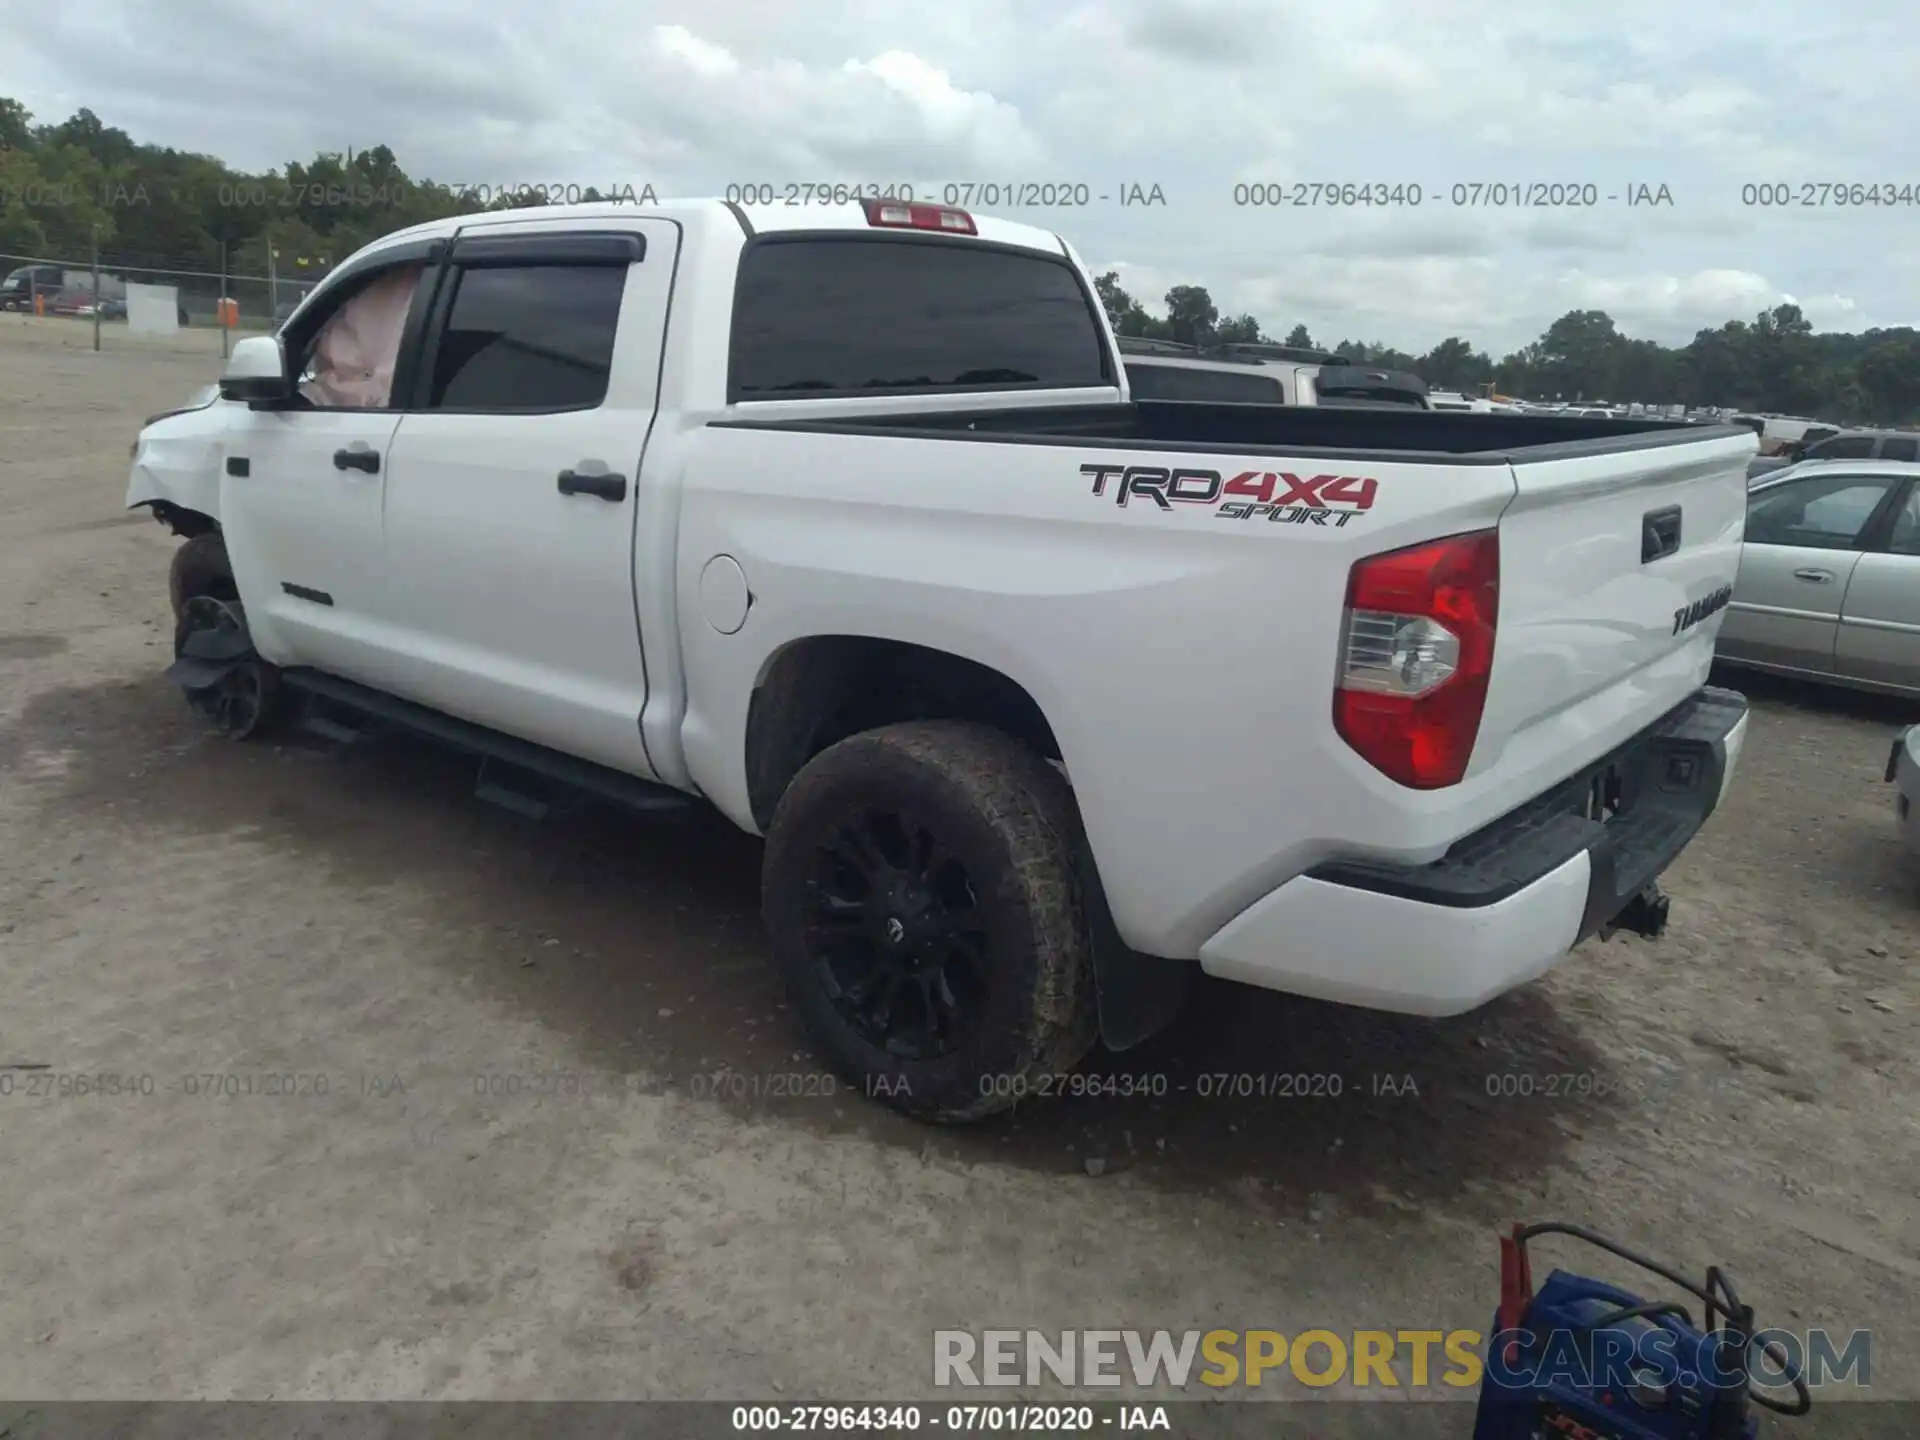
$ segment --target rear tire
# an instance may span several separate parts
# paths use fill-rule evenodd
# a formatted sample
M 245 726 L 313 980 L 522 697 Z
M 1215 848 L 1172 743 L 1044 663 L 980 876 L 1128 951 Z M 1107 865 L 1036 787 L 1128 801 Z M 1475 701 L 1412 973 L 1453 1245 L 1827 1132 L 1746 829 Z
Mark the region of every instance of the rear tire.
M 1066 780 L 1037 754 L 1002 732 L 968 722 L 926 721 L 893 725 L 847 738 L 813 758 L 786 789 L 769 829 L 763 872 L 763 912 L 774 952 L 802 1017 L 837 1069 L 869 1095 L 913 1116 L 944 1122 L 969 1122 L 1009 1107 L 1085 1057 L 1098 1032 L 1089 932 L 1074 867 L 1078 819 Z

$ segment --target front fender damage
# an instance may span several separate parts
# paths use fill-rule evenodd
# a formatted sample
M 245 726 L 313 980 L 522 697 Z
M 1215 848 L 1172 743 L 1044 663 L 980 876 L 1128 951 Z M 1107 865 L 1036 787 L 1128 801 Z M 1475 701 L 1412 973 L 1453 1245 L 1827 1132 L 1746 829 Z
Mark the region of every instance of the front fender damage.
M 218 527 L 221 507 L 221 477 L 225 451 L 223 419 L 218 406 L 161 416 L 145 426 L 135 443 L 125 499 L 126 509 L 150 508 L 155 517 L 185 537 Z
M 218 529 L 217 523 L 211 517 L 200 512 L 184 508 L 164 499 L 152 499 L 135 502 L 127 508 L 132 509 L 148 508 L 156 521 L 165 526 L 175 535 L 184 539 L 191 539 Z

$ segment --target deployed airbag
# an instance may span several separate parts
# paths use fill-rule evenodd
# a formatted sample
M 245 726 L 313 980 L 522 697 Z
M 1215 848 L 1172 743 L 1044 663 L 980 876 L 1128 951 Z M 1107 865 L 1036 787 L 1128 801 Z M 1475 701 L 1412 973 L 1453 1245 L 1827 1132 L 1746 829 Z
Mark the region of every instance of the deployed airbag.
M 321 330 L 312 352 L 313 375 L 300 389 L 313 404 L 326 407 L 385 408 L 389 404 L 395 366 L 404 325 L 421 272 L 420 266 L 405 266 L 379 276 L 344 304 Z

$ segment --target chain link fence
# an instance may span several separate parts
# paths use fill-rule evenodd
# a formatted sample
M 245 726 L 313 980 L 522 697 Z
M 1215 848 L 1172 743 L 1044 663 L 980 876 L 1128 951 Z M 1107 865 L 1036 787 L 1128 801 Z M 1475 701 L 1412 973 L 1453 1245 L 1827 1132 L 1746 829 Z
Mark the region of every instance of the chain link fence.
M 52 343 L 66 348 L 139 349 L 220 356 L 228 353 L 235 338 L 272 332 L 317 282 L 318 276 L 241 273 L 123 263 L 105 254 L 99 257 L 0 255 L 0 335 L 24 343 Z

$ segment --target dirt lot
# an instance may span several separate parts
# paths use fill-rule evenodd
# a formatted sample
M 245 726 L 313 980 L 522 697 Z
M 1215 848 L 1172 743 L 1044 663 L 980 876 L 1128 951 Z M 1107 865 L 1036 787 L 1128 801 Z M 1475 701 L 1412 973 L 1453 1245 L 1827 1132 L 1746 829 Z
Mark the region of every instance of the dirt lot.
M 1669 877 L 1675 923 L 1664 942 L 1590 944 L 1548 979 L 1471 1016 L 1437 1024 L 1209 987 L 1175 1031 L 1097 1070 L 1170 1077 L 1165 1098 L 1055 1101 L 958 1134 L 901 1122 L 857 1094 L 755 1095 L 795 1073 L 827 1088 L 764 963 L 756 919 L 757 843 L 712 820 L 650 825 L 597 814 L 535 824 L 476 801 L 461 765 L 405 746 L 235 745 L 205 737 L 165 679 L 167 533 L 121 510 L 128 443 L 139 422 L 213 376 L 219 344 L 88 349 L 72 325 L 0 316 L 0 1063 L 21 1064 L 0 1107 L 0 1395 L 16 1398 L 929 1397 L 935 1327 L 1483 1328 L 1496 1298 L 1495 1235 L 1515 1219 L 1564 1218 L 1604 1228 L 1684 1266 L 1728 1265 L 1766 1324 L 1874 1330 L 1873 1394 L 1920 1399 L 1920 1135 L 1915 1106 L 1919 877 L 1901 863 L 1882 769 L 1890 735 L 1916 708 L 1758 683 L 1752 736 L 1732 796 Z M 1337 1073 L 1340 1099 L 1201 1099 L 1197 1076 L 1224 1071 Z M 29 1076 L 152 1076 L 152 1094 L 28 1095 Z M 1606 1095 L 1490 1095 L 1566 1072 Z

